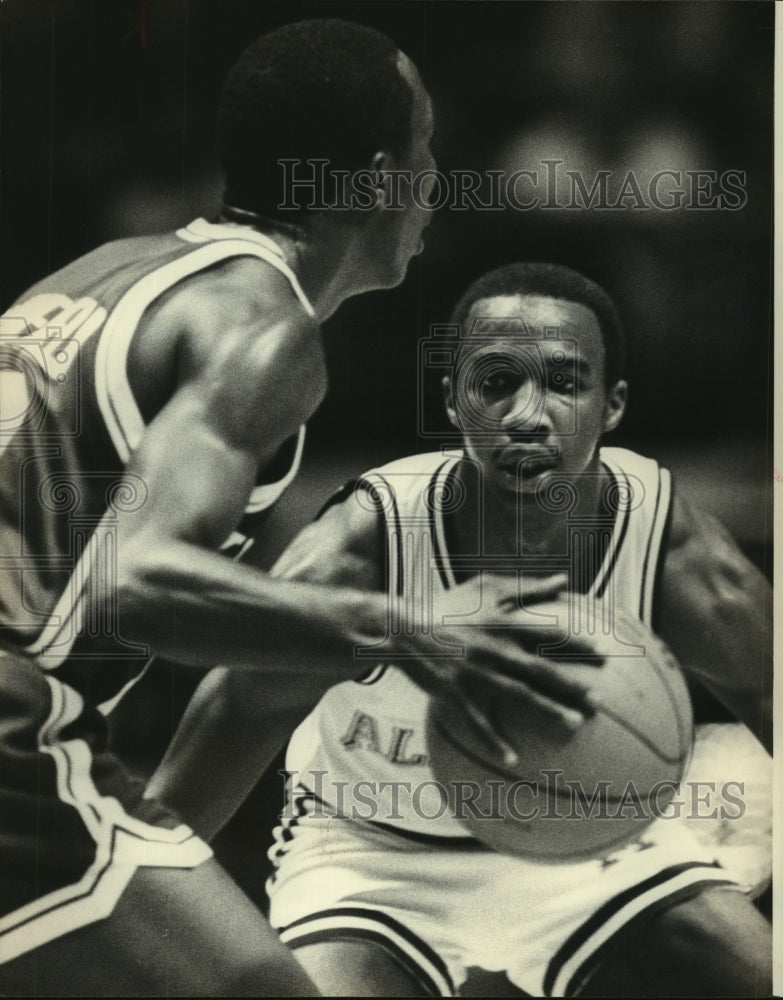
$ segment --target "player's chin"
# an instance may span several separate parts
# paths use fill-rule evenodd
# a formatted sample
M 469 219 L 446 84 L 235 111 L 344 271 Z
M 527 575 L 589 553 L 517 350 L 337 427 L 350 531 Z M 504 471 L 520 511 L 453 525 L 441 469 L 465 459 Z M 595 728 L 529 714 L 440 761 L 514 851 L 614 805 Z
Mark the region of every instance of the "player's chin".
M 390 269 L 388 282 L 384 287 L 390 288 L 399 286 L 406 278 L 411 268 L 412 263 L 414 267 L 418 259 L 419 250 L 407 255 L 395 269 Z
M 493 496 L 496 502 L 508 507 L 516 508 L 520 502 L 524 502 L 528 498 L 535 494 L 535 490 L 531 490 L 519 483 L 513 484 L 500 480 L 499 478 L 493 477 L 492 481 L 485 484 L 485 490 Z

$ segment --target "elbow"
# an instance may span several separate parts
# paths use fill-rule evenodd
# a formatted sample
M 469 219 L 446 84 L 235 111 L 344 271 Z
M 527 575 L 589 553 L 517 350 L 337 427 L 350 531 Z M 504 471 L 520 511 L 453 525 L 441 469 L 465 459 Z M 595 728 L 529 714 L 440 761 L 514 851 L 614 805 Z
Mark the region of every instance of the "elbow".
M 746 634 L 750 632 L 758 636 L 764 636 L 771 628 L 771 589 L 765 579 L 737 553 L 727 553 L 717 561 L 710 584 L 713 611 L 717 620 Z

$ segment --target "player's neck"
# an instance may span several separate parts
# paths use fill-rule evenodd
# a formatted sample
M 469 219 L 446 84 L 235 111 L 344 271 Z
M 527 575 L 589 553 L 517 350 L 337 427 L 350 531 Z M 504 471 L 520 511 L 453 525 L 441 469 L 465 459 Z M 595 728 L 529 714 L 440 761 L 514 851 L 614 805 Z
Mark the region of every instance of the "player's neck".
M 286 264 L 296 276 L 314 311 L 316 320 L 321 323 L 330 317 L 346 299 L 376 286 L 364 279 L 362 262 L 366 257 L 361 242 L 359 228 L 344 224 L 332 225 L 316 215 L 303 226 L 264 219 L 251 213 L 243 213 L 247 218 L 224 218 L 225 225 L 249 225 L 274 241 L 279 248 Z
M 515 556 L 556 557 L 568 552 L 569 536 L 574 519 L 585 525 L 601 515 L 601 498 L 605 491 L 607 476 L 596 457 L 595 476 L 580 476 L 575 493 L 575 504 L 570 506 L 554 503 L 545 506 L 537 494 L 519 494 L 513 497 L 502 496 L 486 488 L 471 463 L 462 462 L 458 473 L 464 488 L 465 501 L 454 514 L 452 536 L 456 554 L 479 553 L 486 556 L 511 557 Z

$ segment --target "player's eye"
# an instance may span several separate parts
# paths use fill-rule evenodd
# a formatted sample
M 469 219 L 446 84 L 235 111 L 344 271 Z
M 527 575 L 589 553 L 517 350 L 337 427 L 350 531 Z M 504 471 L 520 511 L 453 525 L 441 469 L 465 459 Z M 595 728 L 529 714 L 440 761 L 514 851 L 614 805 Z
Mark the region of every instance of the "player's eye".
M 576 392 L 577 386 L 577 382 L 576 378 L 572 372 L 557 370 L 550 374 L 549 385 L 553 391 L 565 394 L 572 394 Z
M 499 370 L 486 375 L 481 380 L 481 391 L 483 398 L 487 400 L 504 396 L 514 392 L 519 386 L 521 382 L 521 377 L 519 373 L 511 370 Z

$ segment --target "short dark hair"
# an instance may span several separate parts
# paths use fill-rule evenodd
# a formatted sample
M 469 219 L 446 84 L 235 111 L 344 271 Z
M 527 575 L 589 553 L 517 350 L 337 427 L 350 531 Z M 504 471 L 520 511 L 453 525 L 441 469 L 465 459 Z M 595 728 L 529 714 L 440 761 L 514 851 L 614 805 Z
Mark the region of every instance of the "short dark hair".
M 598 285 L 578 272 L 564 266 L 544 263 L 513 263 L 487 273 L 472 283 L 456 304 L 451 322 L 464 328 L 470 310 L 474 303 L 482 299 L 508 295 L 539 295 L 583 304 L 595 314 L 601 331 L 605 353 L 604 371 L 606 387 L 611 387 L 621 378 L 624 370 L 626 351 L 624 334 L 616 308 L 608 294 Z
M 226 180 L 226 204 L 271 217 L 289 218 L 298 213 L 277 208 L 283 199 L 281 158 L 305 160 L 316 158 L 328 159 L 330 168 L 353 170 L 368 167 L 374 153 L 382 149 L 401 156 L 411 145 L 413 92 L 396 65 L 400 51 L 392 40 L 375 29 L 337 19 L 315 19 L 288 24 L 260 37 L 244 51 L 230 72 L 223 89 L 218 116 L 218 146 Z M 306 177 L 313 173 L 306 163 L 299 168 Z

